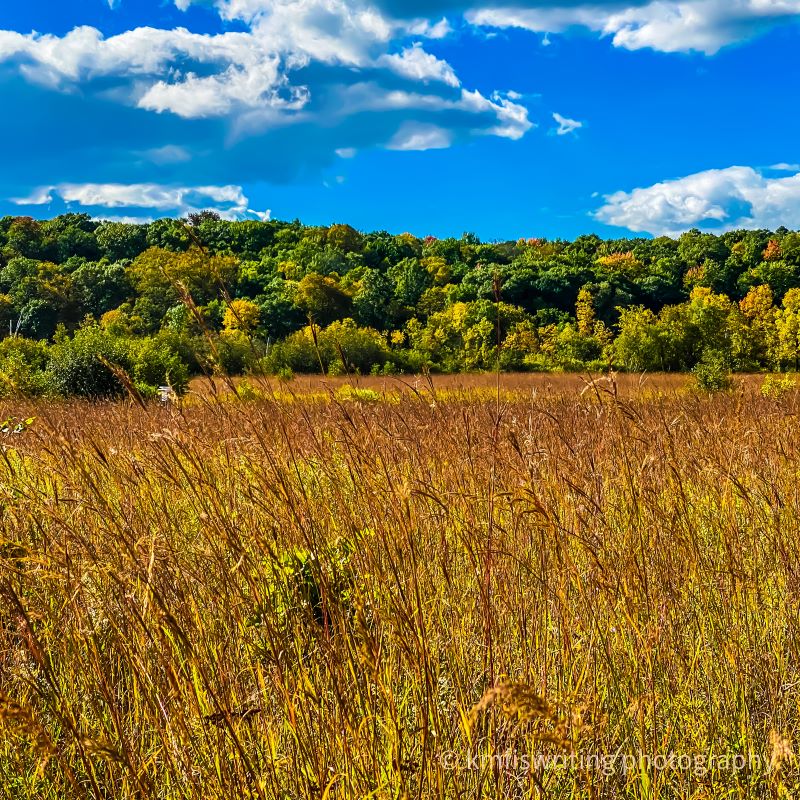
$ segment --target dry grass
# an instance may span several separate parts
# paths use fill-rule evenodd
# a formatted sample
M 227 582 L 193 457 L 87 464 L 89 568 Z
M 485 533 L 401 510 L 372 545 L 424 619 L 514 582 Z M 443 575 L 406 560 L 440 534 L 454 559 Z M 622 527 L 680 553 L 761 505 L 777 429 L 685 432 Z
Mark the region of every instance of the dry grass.
M 217 402 L 202 394 L 178 409 L 142 409 L 131 404 L 4 406 L 1 417 L 36 417 L 29 429 L 3 435 L 0 463 L 0 798 L 213 798 L 790 797 L 797 787 L 794 753 L 800 697 L 800 514 L 800 394 L 765 400 L 747 380 L 732 394 L 701 398 L 668 377 L 586 388 L 578 378 L 505 378 L 498 406 L 491 379 L 450 378 L 393 390 L 374 403 L 342 399 L 329 382 L 280 386 L 281 395 L 252 402 Z M 547 753 L 580 756 L 750 756 L 747 769 L 642 767 L 598 769 L 580 761 L 525 770 L 525 757 Z M 381 395 L 380 378 L 361 384 Z

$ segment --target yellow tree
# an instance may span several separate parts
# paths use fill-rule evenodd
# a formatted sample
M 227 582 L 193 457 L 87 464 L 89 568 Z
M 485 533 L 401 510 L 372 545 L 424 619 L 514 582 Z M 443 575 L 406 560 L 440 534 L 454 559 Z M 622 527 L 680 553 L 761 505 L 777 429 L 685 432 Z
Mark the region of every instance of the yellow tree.
M 257 304 L 250 300 L 244 299 L 235 299 L 231 301 L 226 310 L 223 319 L 223 325 L 226 331 L 240 331 L 249 335 L 253 333 L 258 327 L 260 320 L 260 308 Z
M 584 287 L 578 293 L 576 305 L 576 314 L 579 333 L 585 336 L 592 336 L 594 332 L 595 322 L 595 312 L 594 308 L 593 297 L 590 291 Z
M 238 263 L 236 259 L 226 256 L 210 256 L 198 248 L 193 248 L 183 253 L 178 253 L 158 248 L 150 248 L 140 255 L 129 268 L 129 275 L 139 295 L 152 295 L 158 297 L 173 296 L 176 284 L 183 285 L 200 305 L 219 296 L 221 286 L 229 286 L 236 278 L 238 270 Z
M 634 278 L 642 274 L 645 269 L 644 264 L 638 260 L 632 251 L 626 252 L 617 252 L 602 256 L 597 259 L 597 264 L 604 267 L 610 274 L 619 273 Z
M 748 293 L 731 313 L 731 334 L 733 355 L 738 367 L 745 369 L 757 368 L 767 365 L 774 356 L 777 336 L 776 323 L 777 310 L 774 306 L 773 292 L 768 284 L 751 287 Z
M 689 319 L 696 327 L 704 348 L 728 353 L 730 347 L 731 334 L 729 321 L 734 305 L 726 295 L 714 293 L 709 287 L 695 286 L 691 293 L 687 308 Z
M 597 347 L 601 349 L 611 342 L 611 333 L 604 323 L 596 319 L 593 294 L 585 287 L 578 292 L 576 305 L 577 330 L 581 336 L 594 339 Z
M 428 272 L 431 276 L 436 286 L 443 286 L 450 282 L 451 276 L 451 270 L 450 266 L 444 258 L 437 256 L 431 256 L 421 260 L 421 264 Z
M 784 297 L 782 307 L 778 312 L 776 321 L 777 335 L 777 346 L 778 356 L 781 364 L 792 365 L 796 370 L 800 364 L 800 288 L 791 288 Z

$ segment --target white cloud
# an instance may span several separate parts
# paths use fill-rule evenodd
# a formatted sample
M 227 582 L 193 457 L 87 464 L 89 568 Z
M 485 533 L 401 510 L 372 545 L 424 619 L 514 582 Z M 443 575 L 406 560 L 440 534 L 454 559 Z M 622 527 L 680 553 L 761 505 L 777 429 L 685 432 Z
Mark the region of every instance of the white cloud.
M 175 164 L 185 163 L 191 161 L 191 155 L 187 149 L 178 145 L 169 144 L 161 147 L 152 148 L 141 153 L 142 157 L 151 162 L 158 165 Z
M 50 204 L 57 197 L 67 203 L 89 208 L 132 209 L 151 209 L 155 211 L 174 212 L 183 215 L 204 208 L 212 208 L 226 218 L 235 219 L 250 217 L 268 219 L 270 212 L 258 212 L 249 208 L 249 201 L 241 187 L 236 185 L 184 187 L 166 186 L 153 183 L 130 184 L 108 183 L 62 183 L 55 186 L 37 188 L 27 197 L 10 199 L 18 206 L 33 206 Z
M 284 97 L 279 89 L 287 83 L 279 74 L 277 60 L 248 69 L 232 66 L 219 74 L 201 78 L 193 73 L 187 73 L 180 81 L 170 82 L 161 80 L 152 85 L 139 99 L 137 105 L 141 108 L 158 112 L 169 112 L 188 119 L 225 116 L 237 108 L 256 107 L 267 107 L 285 112 L 301 110 L 308 101 L 310 92 L 304 87 L 288 87 Z
M 611 37 L 615 46 L 631 50 L 650 48 L 664 52 L 697 51 L 712 55 L 726 45 L 747 39 L 778 24 L 797 19 L 800 14 L 800 0 L 654 0 L 641 4 L 629 2 L 586 3 L 579 5 L 523 7 L 484 7 L 468 13 L 467 18 L 473 25 L 502 28 L 515 27 L 543 33 L 558 33 L 574 26 L 584 27 Z
M 418 41 L 410 47 L 406 48 L 399 54 L 386 54 L 378 61 L 399 75 L 421 82 L 439 81 L 453 87 L 460 87 L 460 82 L 453 69 L 447 62 L 427 53 Z
M 140 225 L 152 223 L 156 218 L 152 216 L 122 215 L 120 216 L 114 215 L 110 215 L 100 214 L 93 217 L 96 221 L 115 223 L 119 223 L 131 225 Z
M 357 154 L 357 150 L 354 148 L 340 148 L 335 151 L 335 153 L 338 157 L 344 159 L 350 159 L 354 158 Z
M 476 90 L 471 92 L 463 89 L 460 107 L 478 112 L 491 113 L 496 115 L 499 124 L 486 130 L 486 134 L 517 140 L 523 137 L 526 132 L 536 126 L 529 121 L 527 108 L 512 100 L 509 95 L 495 92 L 489 100 Z
M 36 187 L 27 197 L 10 198 L 10 202 L 22 206 L 30 206 L 45 205 L 51 203 L 53 200 L 52 192 L 54 187 Z
M 426 20 L 413 21 L 408 24 L 408 33 L 412 35 L 417 35 L 432 39 L 443 39 L 453 31 L 450 23 L 447 18 L 441 18 L 436 24 Z
M 490 135 L 517 140 L 535 126 L 529 119 L 527 108 L 513 101 L 506 95 L 495 93 L 488 99 L 478 91 L 469 91 L 462 88 L 459 96 L 451 98 L 430 93 L 426 94 L 401 90 L 386 91 L 371 81 L 350 85 L 343 89 L 339 98 L 339 105 L 353 113 L 368 111 L 412 111 L 434 113 L 455 113 L 493 118 L 496 123 L 486 127 L 477 127 L 470 132 L 474 135 Z
M 453 137 L 451 132 L 435 125 L 421 125 L 413 123 L 405 123 L 386 147 L 391 150 L 410 151 L 421 151 L 447 148 L 451 145 Z
M 742 228 L 776 228 L 782 225 L 791 228 L 800 228 L 800 172 L 784 177 L 770 179 L 751 167 L 734 166 L 724 169 L 714 169 L 627 192 L 622 191 L 605 196 L 605 204 L 593 215 L 599 220 L 608 224 L 657 235 L 676 235 L 695 226 L 705 226 L 718 232 Z
M 182 28 L 167 30 L 143 27 L 106 38 L 95 28 L 83 26 L 61 36 L 0 31 L 0 62 L 14 62 L 28 80 L 60 91 L 84 90 L 95 81 L 104 81 L 104 95 L 148 111 L 173 114 L 185 119 L 232 118 L 235 137 L 256 135 L 299 119 L 318 123 L 320 111 L 305 113 L 312 104 L 341 119 L 360 110 L 331 102 L 346 97 L 348 87 L 360 82 L 359 74 L 375 75 L 371 95 L 383 95 L 382 108 L 405 108 L 424 111 L 436 108 L 458 109 L 479 115 L 496 114 L 497 124 L 484 124 L 481 132 L 517 138 L 530 128 L 526 109 L 511 94 L 489 100 L 476 92 L 453 96 L 462 85 L 451 65 L 425 50 L 420 41 L 393 52 L 395 42 L 409 36 L 444 37 L 450 30 L 448 21 L 395 20 L 362 0 L 215 0 L 221 17 L 246 23 L 248 30 L 211 35 L 194 33 Z M 399 78 L 411 85 L 425 84 L 437 86 L 436 93 L 424 96 L 406 88 L 385 88 Z M 313 64 L 318 66 L 310 85 L 296 80 L 297 71 Z M 339 71 L 326 76 L 324 67 L 348 67 L 352 78 Z M 404 106 L 400 98 L 417 98 Z M 188 9 L 189 1 L 177 4 Z M 117 82 L 109 89 L 108 79 Z
M 376 42 L 388 42 L 399 35 L 420 36 L 431 39 L 440 39 L 448 35 L 452 29 L 446 17 L 434 22 L 425 18 L 396 19 L 383 12 L 377 3 L 373 4 L 365 0 L 214 0 L 213 4 L 218 10 L 223 19 L 244 22 L 278 42 L 290 42 L 293 49 L 301 50 L 314 59 L 326 61 L 350 60 L 354 63 L 363 61 L 365 57 L 353 54 L 368 52 Z M 202 0 L 175 0 L 176 6 L 184 11 L 193 3 Z
M 553 120 L 558 124 L 558 128 L 554 129 L 556 134 L 560 136 L 569 134 L 583 127 L 583 123 L 563 116 L 558 113 L 553 113 L 552 116 Z
M 115 104 L 185 120 L 222 120 L 222 125 L 179 126 L 169 121 L 153 121 L 153 134 L 130 155 L 165 168 L 162 180 L 185 184 L 188 164 L 204 176 L 187 179 L 191 182 L 226 183 L 239 177 L 223 171 L 224 164 L 249 162 L 264 177 L 284 180 L 307 164 L 320 169 L 352 144 L 360 150 L 388 143 L 405 149 L 437 147 L 485 135 L 518 139 L 533 127 L 520 95 L 513 92 L 485 94 L 463 87 L 452 65 L 428 50 L 431 41 L 450 35 L 451 23 L 439 10 L 428 17 L 407 15 L 399 3 L 390 13 L 387 0 L 195 0 L 215 9 L 223 20 L 236 22 L 235 29 L 216 34 L 196 33 L 180 26 L 171 30 L 143 27 L 108 36 L 86 25 L 62 35 L 0 31 L 0 65 L 9 64 L 28 81 L 92 105 L 100 117 L 114 113 Z M 117 152 L 113 161 L 99 162 L 91 175 L 80 174 L 79 179 L 133 181 L 140 177 L 126 168 L 124 154 Z M 304 148 L 292 148 L 288 125 L 296 128 Z M 265 144 L 264 158 L 254 157 L 257 139 Z M 194 0 L 173 0 L 178 8 L 187 10 Z M 392 139 L 392 131 L 414 131 L 403 138 Z M 166 143 L 159 142 L 157 131 L 166 131 Z M 286 150 L 287 160 L 275 154 Z
M 0 61 L 20 61 L 20 71 L 30 80 L 55 87 L 107 77 L 147 78 L 181 71 L 175 65 L 184 59 L 211 65 L 237 64 L 243 66 L 258 66 L 275 58 L 259 47 L 250 33 L 196 34 L 181 28 L 170 30 L 141 27 L 107 38 L 94 28 L 83 25 L 60 37 L 50 34 L 24 34 L 0 30 Z

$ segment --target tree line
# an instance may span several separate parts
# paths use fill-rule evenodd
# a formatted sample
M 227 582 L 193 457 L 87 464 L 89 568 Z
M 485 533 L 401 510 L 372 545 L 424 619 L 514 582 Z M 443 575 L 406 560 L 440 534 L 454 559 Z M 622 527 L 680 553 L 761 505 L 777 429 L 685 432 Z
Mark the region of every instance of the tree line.
M 0 393 L 106 396 L 122 391 L 126 378 L 145 395 L 165 382 L 182 391 L 193 374 L 297 373 L 386 374 L 423 371 L 526 370 L 576 370 L 687 371 L 712 364 L 730 371 L 794 370 L 800 366 L 800 234 L 784 228 L 714 234 L 692 230 L 675 239 L 666 237 L 604 240 L 592 234 L 570 241 L 533 238 L 487 243 L 470 234 L 448 239 L 360 232 L 348 225 L 306 226 L 297 221 L 226 221 L 210 211 L 179 219 L 161 219 L 146 225 L 94 220 L 87 214 L 65 214 L 44 222 L 25 217 L 4 217 L 0 226 Z

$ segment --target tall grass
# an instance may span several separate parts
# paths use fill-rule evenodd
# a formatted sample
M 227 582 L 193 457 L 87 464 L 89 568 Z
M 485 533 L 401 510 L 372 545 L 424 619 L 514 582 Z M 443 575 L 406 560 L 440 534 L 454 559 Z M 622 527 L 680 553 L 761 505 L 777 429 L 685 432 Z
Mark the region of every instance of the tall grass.
M 200 398 L 178 409 L 142 408 L 129 404 L 4 406 L 0 416 L 36 420 L 2 435 L 0 465 L 0 798 L 236 798 L 723 797 L 790 796 L 798 787 L 792 745 L 798 733 L 800 556 L 800 397 L 792 391 L 770 400 L 751 387 L 711 398 L 678 391 L 616 393 L 604 384 L 553 391 L 475 392 L 419 383 L 388 402 L 329 391 L 327 401 L 282 393 L 247 402 Z M 607 770 L 579 761 L 526 769 L 525 757 L 547 753 L 580 756 L 748 755 L 747 767 L 660 768 L 643 760 Z

